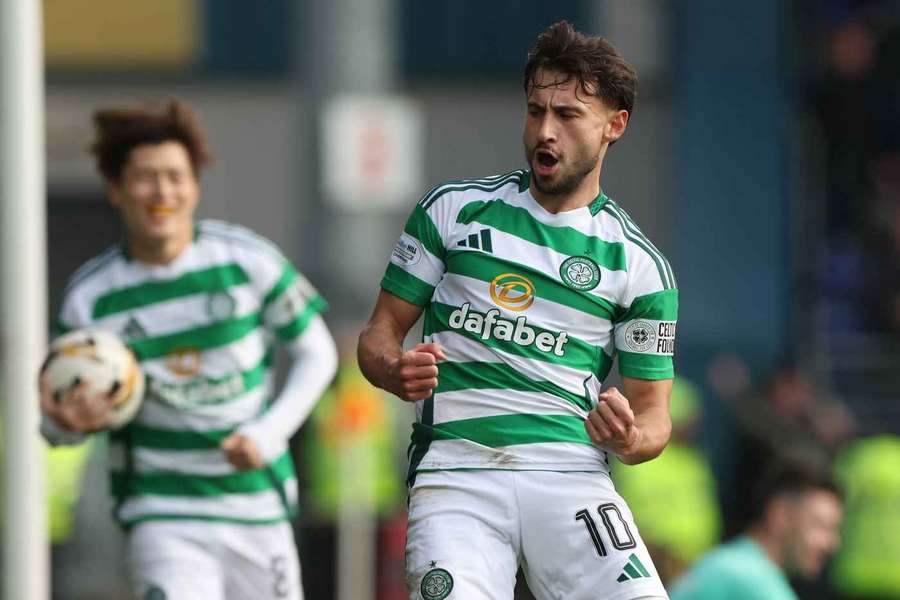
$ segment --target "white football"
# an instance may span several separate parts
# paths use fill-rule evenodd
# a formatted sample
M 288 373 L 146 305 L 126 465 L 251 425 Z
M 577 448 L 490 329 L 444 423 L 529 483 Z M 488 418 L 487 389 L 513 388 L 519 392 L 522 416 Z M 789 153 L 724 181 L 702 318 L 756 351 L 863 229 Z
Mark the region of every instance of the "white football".
M 88 385 L 88 393 L 111 394 L 113 398 L 111 409 L 111 428 L 120 429 L 134 418 L 143 400 L 145 380 L 144 375 L 131 350 L 114 334 L 96 329 L 79 329 L 60 336 L 52 342 L 43 368 L 53 397 L 57 402 L 73 387 L 83 382 Z

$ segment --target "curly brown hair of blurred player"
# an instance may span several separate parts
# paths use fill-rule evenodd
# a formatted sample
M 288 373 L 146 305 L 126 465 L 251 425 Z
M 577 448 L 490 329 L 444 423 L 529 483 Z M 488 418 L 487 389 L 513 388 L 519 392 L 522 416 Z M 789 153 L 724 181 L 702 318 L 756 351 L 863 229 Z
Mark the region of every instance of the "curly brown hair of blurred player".
M 107 181 L 119 181 L 124 167 L 133 148 L 142 145 L 175 141 L 181 143 L 188 152 L 195 177 L 199 177 L 200 170 L 212 164 L 213 157 L 208 147 L 207 139 L 194 112 L 180 101 L 173 99 L 160 108 L 149 106 L 103 108 L 96 111 L 93 116 L 97 137 L 90 150 L 96 157 L 97 168 Z
M 524 87 L 527 94 L 536 83 L 535 76 L 541 69 L 559 72 L 577 80 L 581 90 L 588 94 L 600 97 L 607 105 L 618 110 L 624 109 L 632 114 L 636 97 L 637 75 L 635 70 L 604 37 L 586 35 L 577 31 L 566 20 L 554 24 L 539 36 L 534 46 L 529 53 L 524 72 Z

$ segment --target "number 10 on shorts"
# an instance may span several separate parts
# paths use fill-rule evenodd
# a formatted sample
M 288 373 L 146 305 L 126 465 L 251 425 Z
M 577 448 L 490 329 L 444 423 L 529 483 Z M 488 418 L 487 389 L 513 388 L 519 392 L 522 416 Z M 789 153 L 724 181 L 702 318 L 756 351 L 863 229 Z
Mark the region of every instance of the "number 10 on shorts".
M 637 544 L 627 524 L 616 505 L 612 503 L 598 505 L 597 513 L 600 518 L 612 547 L 618 550 L 625 550 L 635 548 Z M 575 521 L 583 521 L 588 534 L 600 558 L 606 557 L 608 553 L 594 518 L 588 509 L 581 509 L 575 513 Z

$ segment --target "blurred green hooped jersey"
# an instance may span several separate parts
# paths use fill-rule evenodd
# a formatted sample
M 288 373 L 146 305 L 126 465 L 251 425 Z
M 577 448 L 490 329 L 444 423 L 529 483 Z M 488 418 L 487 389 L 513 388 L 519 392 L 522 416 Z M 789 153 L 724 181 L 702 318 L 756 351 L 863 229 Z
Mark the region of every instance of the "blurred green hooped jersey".
M 381 286 L 388 292 L 424 308 L 424 340 L 441 343 L 448 359 L 439 365 L 439 383 L 431 398 L 418 402 L 411 449 L 411 471 L 469 468 L 573 470 L 609 470 L 603 453 L 591 443 L 582 425 L 617 354 L 621 375 L 648 380 L 673 378 L 673 355 L 677 310 L 677 288 L 668 262 L 617 204 L 602 193 L 589 207 L 556 214 L 545 211 L 530 194 L 528 171 L 515 171 L 505 175 L 441 185 L 430 191 L 415 207 L 394 250 Z
M 264 413 L 273 394 L 272 342 L 294 340 L 326 303 L 271 243 L 243 228 L 217 221 L 200 221 L 194 241 L 173 263 L 159 267 L 130 260 L 117 246 L 84 265 L 70 280 L 60 313 L 60 331 L 91 326 L 117 333 L 134 351 L 147 377 L 145 400 L 135 420 L 122 430 L 110 435 L 111 489 L 119 501 L 116 515 L 126 524 L 161 518 L 217 520 L 256 523 L 274 522 L 288 518 L 297 500 L 296 479 L 288 447 L 271 465 L 259 470 L 238 471 L 228 463 L 218 445 L 237 427 Z

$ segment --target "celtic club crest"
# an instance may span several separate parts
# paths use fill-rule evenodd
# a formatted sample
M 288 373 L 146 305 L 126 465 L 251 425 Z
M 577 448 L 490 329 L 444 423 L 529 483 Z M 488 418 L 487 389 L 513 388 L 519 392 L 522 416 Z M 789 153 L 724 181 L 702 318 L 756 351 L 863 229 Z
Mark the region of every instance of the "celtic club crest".
M 450 573 L 444 569 L 438 568 L 434 568 L 427 572 L 423 578 L 420 590 L 424 600 L 442 600 L 448 597 L 453 588 L 453 579 Z
M 582 256 L 574 256 L 566 259 L 560 266 L 559 271 L 561 279 L 571 288 L 582 291 L 588 291 L 593 289 L 600 283 L 600 271 L 598 266 L 592 259 Z

